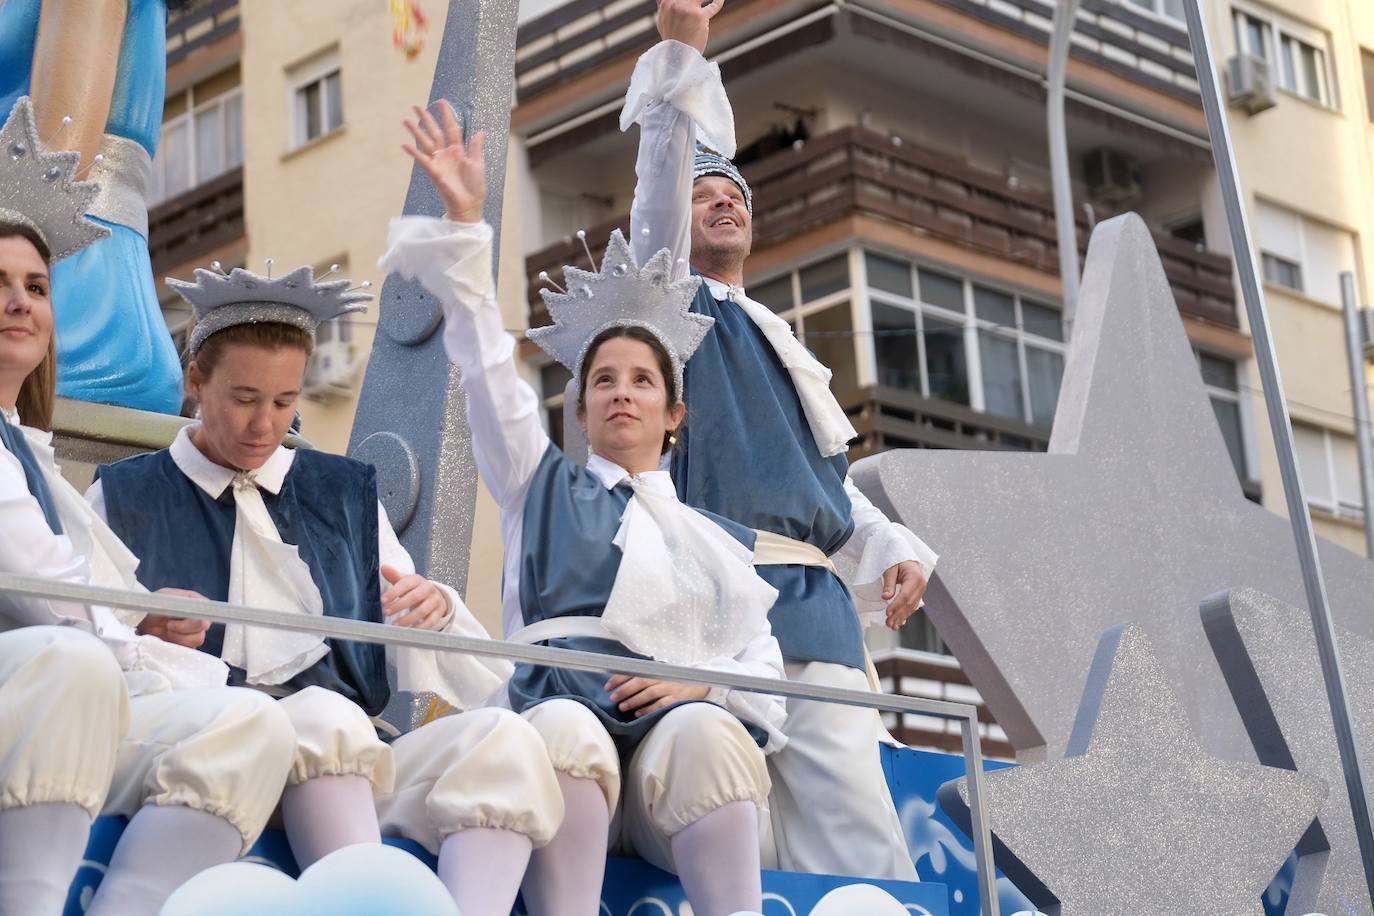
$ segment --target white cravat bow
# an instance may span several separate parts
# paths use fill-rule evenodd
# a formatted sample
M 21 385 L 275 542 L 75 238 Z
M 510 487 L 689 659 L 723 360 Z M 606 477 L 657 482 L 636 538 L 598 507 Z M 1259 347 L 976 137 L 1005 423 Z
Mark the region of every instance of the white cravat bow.
M 789 324 L 765 306 L 749 298 L 742 287 L 725 284 L 708 278 L 707 282 L 716 298 L 734 301 L 762 331 L 791 377 L 818 448 L 824 458 L 845 452 L 849 441 L 858 435 L 829 387 L 832 371 L 813 357 L 795 336 Z
M 262 499 L 253 471 L 236 473 L 232 484 L 236 507 L 236 522 L 231 554 L 228 601 L 255 607 L 322 616 L 323 598 L 297 548 L 283 543 Z M 249 684 L 279 685 L 314 664 L 330 650 L 320 635 L 227 624 L 221 656 L 225 662 L 245 670 Z
M 601 619 L 606 628 L 627 647 L 636 652 L 672 664 L 694 665 L 718 657 L 733 658 L 767 627 L 767 615 L 778 592 L 755 573 L 750 551 L 710 520 L 679 502 L 675 496 L 656 491 L 635 476 L 626 481 L 634 491 L 613 542 L 622 550 L 622 561 Z

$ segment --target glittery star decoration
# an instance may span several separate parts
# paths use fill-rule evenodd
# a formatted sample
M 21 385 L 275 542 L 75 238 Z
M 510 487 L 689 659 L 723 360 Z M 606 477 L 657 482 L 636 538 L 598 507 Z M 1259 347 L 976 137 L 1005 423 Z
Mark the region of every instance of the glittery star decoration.
M 1203 631 L 1197 609 L 1204 596 L 1242 584 L 1306 606 L 1289 522 L 1244 498 L 1147 227 L 1132 213 L 1098 225 L 1091 241 L 1049 454 L 924 450 L 891 451 L 857 463 L 854 477 L 869 498 L 915 531 L 942 556 L 925 603 L 930 617 L 1025 761 L 1055 756 L 1064 748 L 1097 640 L 1110 627 L 1135 620 L 1148 632 L 1206 749 L 1223 757 L 1254 760 L 1254 753 Z M 1374 636 L 1374 563 L 1324 541 L 1320 550 L 1336 620 L 1360 635 Z
M 1210 597 L 1202 604 L 1202 618 L 1209 640 L 1236 701 L 1261 762 L 1322 778 L 1332 789 L 1318 815 L 1319 825 L 1298 845 L 1299 863 L 1287 906 L 1288 913 L 1367 914 L 1374 912 L 1365 881 L 1309 613 L 1251 589 L 1237 589 Z M 1339 629 L 1337 636 L 1362 768 L 1374 765 L 1374 642 Z M 1365 770 L 1367 796 L 1370 778 Z
M 1109 630 L 1100 641 L 1064 759 L 986 774 L 986 810 L 995 838 L 996 863 L 1038 908 L 1052 916 L 1260 916 L 1263 892 L 1311 821 L 1327 793 L 1325 781 L 1281 768 L 1219 760 L 1203 752 L 1143 629 L 1129 624 Z M 967 823 L 966 786 L 960 779 L 940 789 L 941 804 L 951 816 Z

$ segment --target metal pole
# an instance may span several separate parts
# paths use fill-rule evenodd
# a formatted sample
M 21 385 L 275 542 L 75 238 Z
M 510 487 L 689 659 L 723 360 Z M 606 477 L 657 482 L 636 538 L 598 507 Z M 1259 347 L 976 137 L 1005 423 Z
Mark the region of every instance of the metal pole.
M 977 717 L 961 722 L 968 786 L 971 834 L 974 849 L 982 916 L 1000 916 L 1000 905 L 990 829 L 984 810 L 984 771 Z
M 1347 271 L 1340 274 L 1341 287 L 1355 424 L 1355 436 L 1358 454 L 1367 556 L 1374 559 L 1374 450 L 1371 446 L 1370 410 L 1367 387 L 1366 364 L 1353 273 Z
M 1067 61 L 1071 45 L 1071 37 L 1079 0 L 1059 0 L 1055 8 L 1048 63 L 1047 127 L 1058 252 L 1062 288 L 1065 340 L 1070 335 L 1078 298 L 1080 273 L 1078 244 L 1067 146 L 1065 116 L 1065 89 Z
M 1296 460 L 1294 439 L 1265 303 L 1254 260 L 1254 250 L 1225 112 L 1225 102 L 1213 66 L 1213 54 L 1203 15 L 1202 0 L 1190 0 L 1185 5 L 1189 33 L 1203 105 L 1220 183 L 1266 406 L 1314 630 L 1321 668 L 1343 770 L 1368 891 L 1374 900 L 1374 831 L 1363 783 L 1343 674 L 1315 537 Z

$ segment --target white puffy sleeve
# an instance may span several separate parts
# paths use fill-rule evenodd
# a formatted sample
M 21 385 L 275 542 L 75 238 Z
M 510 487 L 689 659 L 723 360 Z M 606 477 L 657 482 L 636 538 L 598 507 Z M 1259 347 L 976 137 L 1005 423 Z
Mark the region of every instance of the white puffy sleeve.
M 842 576 L 854 597 L 859 616 L 865 626 L 884 621 L 887 602 L 882 599 L 882 576 L 887 569 L 903 561 L 915 561 L 929 580 L 938 560 L 938 555 L 916 535 L 903 525 L 891 521 L 870 502 L 847 475 L 844 486 L 853 506 L 854 532 L 835 557 L 842 570 Z

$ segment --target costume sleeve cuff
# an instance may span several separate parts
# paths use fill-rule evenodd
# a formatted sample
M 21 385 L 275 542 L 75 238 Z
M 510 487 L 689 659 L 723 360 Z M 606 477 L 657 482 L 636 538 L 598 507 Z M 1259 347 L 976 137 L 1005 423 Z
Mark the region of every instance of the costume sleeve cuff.
M 939 556 L 918 537 L 903 525 L 890 522 L 872 533 L 865 542 L 862 555 L 848 584 L 861 620 L 865 626 L 884 621 L 887 602 L 883 599 L 883 576 L 887 569 L 901 562 L 914 561 L 919 565 L 927 579 L 933 574 Z
M 483 705 L 506 683 L 514 669 L 510 662 L 499 658 L 464 655 L 452 652 L 402 647 L 388 647 L 388 659 L 397 669 L 397 690 L 415 693 L 431 693 L 460 710 L 469 710 Z M 487 632 L 471 613 L 456 592 L 448 586 L 435 582 L 450 600 L 450 613 L 441 630 L 447 633 L 470 638 L 488 638 Z
M 408 280 L 417 280 L 443 303 L 461 303 L 474 313 L 486 301 L 494 299 L 495 290 L 491 261 L 492 227 L 485 222 L 461 223 L 444 218 L 420 216 L 403 216 L 391 220 L 388 236 L 388 249 L 378 262 L 378 268 L 388 273 L 394 272 Z
M 719 705 L 743 721 L 761 729 L 767 735 L 767 743 L 764 748 L 765 754 L 771 754 L 783 748 L 789 741 L 782 728 L 787 716 L 783 697 L 734 690 L 726 688 L 712 687 L 707 697 L 709 701 Z
M 632 76 L 620 120 L 621 130 L 627 130 L 631 124 L 639 123 L 652 104 L 660 102 L 670 104 L 693 120 L 700 140 L 727 158 L 732 158 L 736 151 L 736 143 L 733 112 L 723 86 L 718 65 L 708 61 L 692 47 L 675 40 L 666 40 L 659 43 L 640 57 Z

